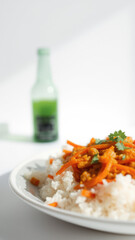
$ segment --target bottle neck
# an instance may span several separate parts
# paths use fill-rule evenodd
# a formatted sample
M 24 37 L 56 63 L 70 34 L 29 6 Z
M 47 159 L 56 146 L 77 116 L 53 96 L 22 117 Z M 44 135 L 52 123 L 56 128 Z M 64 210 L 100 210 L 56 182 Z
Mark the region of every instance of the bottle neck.
M 51 69 L 50 64 L 49 58 L 49 54 L 45 54 L 47 55 L 39 55 L 38 58 L 38 64 L 37 77 L 38 83 L 41 83 L 45 85 L 48 85 L 52 83 Z

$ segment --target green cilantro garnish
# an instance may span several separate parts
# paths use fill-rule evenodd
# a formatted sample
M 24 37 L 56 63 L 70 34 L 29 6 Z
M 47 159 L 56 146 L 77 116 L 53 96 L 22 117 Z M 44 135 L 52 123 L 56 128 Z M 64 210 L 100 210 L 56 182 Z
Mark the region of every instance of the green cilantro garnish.
M 122 141 L 123 142 L 126 137 L 125 132 L 123 132 L 120 130 L 118 131 L 113 132 L 115 133 L 110 133 L 109 138 L 109 140 L 113 141 L 118 142 Z
M 98 154 L 95 154 L 92 159 L 91 162 L 91 164 L 94 164 L 98 162 L 99 161 Z
M 126 148 L 122 142 L 120 142 L 122 143 L 118 142 L 114 145 L 116 146 L 118 150 L 122 151 L 126 149 Z
M 99 144 L 101 140 L 99 139 L 95 139 L 95 143 L 98 144 Z
M 126 148 L 124 144 L 123 143 L 123 142 L 126 138 L 125 132 L 123 132 L 120 130 L 118 131 L 113 132 L 115 133 L 110 133 L 108 137 L 110 138 L 107 140 L 95 139 L 95 144 L 99 144 L 106 143 L 110 141 L 116 142 L 115 146 L 116 146 L 119 151 L 122 151 L 126 149 L 130 149 L 127 147 Z M 95 161 L 94 159 L 93 161 Z
M 113 132 L 115 133 L 110 133 L 109 138 L 110 141 L 116 142 L 115 146 L 116 146 L 119 151 L 122 151 L 126 149 L 130 149 L 129 148 L 124 146 L 123 141 L 124 141 L 126 137 L 125 132 L 123 132 L 120 130 L 118 131 Z
M 95 143 L 98 144 L 102 144 L 103 143 L 107 141 L 105 140 L 96 139 Z
M 122 158 L 123 161 L 126 157 L 126 155 L 123 155 Z

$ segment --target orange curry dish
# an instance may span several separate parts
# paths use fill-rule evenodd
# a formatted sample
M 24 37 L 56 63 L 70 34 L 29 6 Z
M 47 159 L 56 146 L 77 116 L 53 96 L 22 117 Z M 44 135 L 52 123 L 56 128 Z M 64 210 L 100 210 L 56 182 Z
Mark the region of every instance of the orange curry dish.
M 115 181 L 116 175 L 120 173 L 124 175 L 130 174 L 134 180 L 135 178 L 135 141 L 131 137 L 127 137 L 123 131 L 119 130 L 112 133 L 104 140 L 97 139 L 93 138 L 91 139 L 89 144 L 85 146 L 81 146 L 73 143 L 69 141 L 66 142 L 73 147 L 72 151 L 64 149 L 63 152 L 64 152 L 63 159 L 63 164 L 59 171 L 55 175 L 59 175 L 63 173 L 68 167 L 72 167 L 75 179 L 79 183 L 75 187 L 76 190 L 82 188 L 87 190 L 99 184 L 103 184 L 102 180 L 105 179 L 109 182 Z

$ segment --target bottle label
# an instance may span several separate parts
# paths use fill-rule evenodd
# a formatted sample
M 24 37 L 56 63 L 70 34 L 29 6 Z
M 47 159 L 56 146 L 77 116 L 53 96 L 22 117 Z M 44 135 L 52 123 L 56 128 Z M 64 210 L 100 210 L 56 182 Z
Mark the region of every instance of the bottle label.
M 38 141 L 43 141 L 47 142 L 48 141 L 52 141 L 57 139 L 58 132 L 57 121 L 57 100 L 42 100 L 38 101 L 34 101 L 33 104 L 33 112 L 34 128 L 34 132 L 35 140 Z
M 36 136 L 37 138 L 42 141 L 47 141 L 52 140 L 57 138 L 57 129 L 56 120 L 56 116 L 37 116 L 36 119 L 36 129 L 37 127 Z

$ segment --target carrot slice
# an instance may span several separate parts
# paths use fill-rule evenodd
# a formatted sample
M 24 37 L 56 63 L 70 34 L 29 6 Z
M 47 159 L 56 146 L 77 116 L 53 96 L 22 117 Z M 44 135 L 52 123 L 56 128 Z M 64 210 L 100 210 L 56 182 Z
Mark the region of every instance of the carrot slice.
M 52 158 L 51 157 L 49 162 L 51 166 L 52 162 L 53 164 L 54 159 Z
M 102 185 L 103 185 L 103 181 L 102 181 L 100 182 L 98 183 Z
M 47 205 L 54 207 L 57 207 L 58 203 L 56 202 L 54 202 Z
M 38 186 L 40 182 L 40 180 L 34 177 L 33 176 L 30 180 L 31 184 L 32 184 L 36 186 Z
M 84 189 L 83 189 L 81 193 L 82 196 L 89 198 L 95 198 L 96 194 L 89 191 L 90 190 Z
M 51 175 L 48 175 L 48 178 L 53 179 L 55 178 Z

